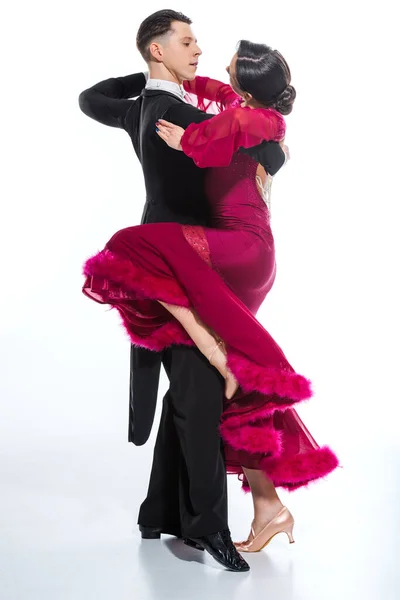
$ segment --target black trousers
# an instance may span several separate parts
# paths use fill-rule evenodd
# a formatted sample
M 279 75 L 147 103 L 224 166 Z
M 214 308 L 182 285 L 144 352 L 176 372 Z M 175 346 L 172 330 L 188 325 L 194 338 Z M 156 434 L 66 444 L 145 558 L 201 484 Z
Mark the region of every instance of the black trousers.
M 166 533 L 179 536 L 197 537 L 217 532 L 227 528 L 227 484 L 222 442 L 218 430 L 223 404 L 223 379 L 197 349 L 178 346 L 166 350 L 163 363 L 170 380 L 170 387 L 164 398 L 160 425 L 154 451 L 154 455 L 147 497 L 142 504 L 139 513 L 138 523 L 145 526 L 159 527 Z

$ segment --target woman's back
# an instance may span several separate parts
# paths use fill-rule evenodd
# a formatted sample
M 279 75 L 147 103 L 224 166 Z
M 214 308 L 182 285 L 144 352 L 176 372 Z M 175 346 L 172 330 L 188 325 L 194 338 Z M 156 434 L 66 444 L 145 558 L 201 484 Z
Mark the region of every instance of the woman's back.
M 206 176 L 206 194 L 211 205 L 212 227 L 205 230 L 208 242 L 212 264 L 235 293 L 253 313 L 257 312 L 266 295 L 271 288 L 275 277 L 275 265 L 274 242 L 270 226 L 269 211 L 256 183 L 257 163 L 252 159 L 244 154 L 236 152 L 229 166 L 210 168 Z
M 231 164 L 226 167 L 218 167 L 210 168 L 206 176 L 206 194 L 211 206 L 212 216 L 212 227 L 252 232 L 263 237 L 271 237 L 269 212 L 256 181 L 258 164 L 251 158 L 237 151 L 233 157 Z

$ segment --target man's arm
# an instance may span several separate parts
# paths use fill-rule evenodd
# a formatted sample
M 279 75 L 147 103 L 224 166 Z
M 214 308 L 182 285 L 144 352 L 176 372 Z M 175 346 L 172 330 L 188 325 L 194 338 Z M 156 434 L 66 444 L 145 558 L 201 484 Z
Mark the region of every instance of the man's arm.
M 129 99 L 139 95 L 146 84 L 146 77 L 144 73 L 138 73 L 124 77 L 112 78 L 100 82 L 82 92 L 79 97 L 79 105 L 82 111 L 88 116 L 103 124 L 115 127 L 124 128 L 126 114 L 132 105 L 134 101 Z
M 241 148 L 240 152 L 246 154 L 255 160 L 263 166 L 266 172 L 273 176 L 278 172 L 281 167 L 285 164 L 286 156 L 281 146 L 278 142 L 270 141 L 264 141 L 260 144 L 249 148 Z
M 186 103 L 180 102 L 181 103 L 176 103 L 170 106 L 163 115 L 159 117 L 185 129 L 192 123 L 200 123 L 206 120 L 213 118 L 214 114 L 206 113 L 191 105 Z

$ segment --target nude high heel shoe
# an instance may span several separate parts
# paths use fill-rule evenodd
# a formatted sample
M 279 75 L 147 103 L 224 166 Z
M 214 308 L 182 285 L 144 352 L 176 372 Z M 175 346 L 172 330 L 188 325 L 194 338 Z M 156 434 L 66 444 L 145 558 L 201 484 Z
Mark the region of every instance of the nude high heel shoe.
M 225 379 L 225 395 L 227 399 L 231 399 L 235 394 L 239 387 L 239 385 L 235 377 L 228 367 L 226 360 L 224 365 L 220 364 L 218 360 L 213 362 L 212 359 L 219 348 L 226 357 L 226 351 L 223 340 L 219 340 L 213 349 L 208 358 L 210 364 L 216 368 Z
M 236 548 L 240 552 L 258 552 L 267 546 L 274 536 L 280 533 L 286 533 L 290 543 L 294 543 L 293 535 L 294 519 L 289 510 L 285 507 L 283 507 L 276 517 L 273 518 L 262 530 L 258 535 L 256 535 L 252 526 L 251 533 L 247 542 L 235 543 Z

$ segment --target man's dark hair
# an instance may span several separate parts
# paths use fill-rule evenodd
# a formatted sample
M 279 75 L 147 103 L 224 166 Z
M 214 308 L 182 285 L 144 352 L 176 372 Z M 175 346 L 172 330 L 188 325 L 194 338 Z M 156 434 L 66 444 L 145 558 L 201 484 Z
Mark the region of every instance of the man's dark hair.
M 167 9 L 164 9 L 156 12 L 145 19 L 141 24 L 137 33 L 136 44 L 139 51 L 146 62 L 150 62 L 151 56 L 149 50 L 149 46 L 154 39 L 167 33 L 172 31 L 171 24 L 174 22 L 181 22 L 191 25 L 192 21 L 182 13 Z

